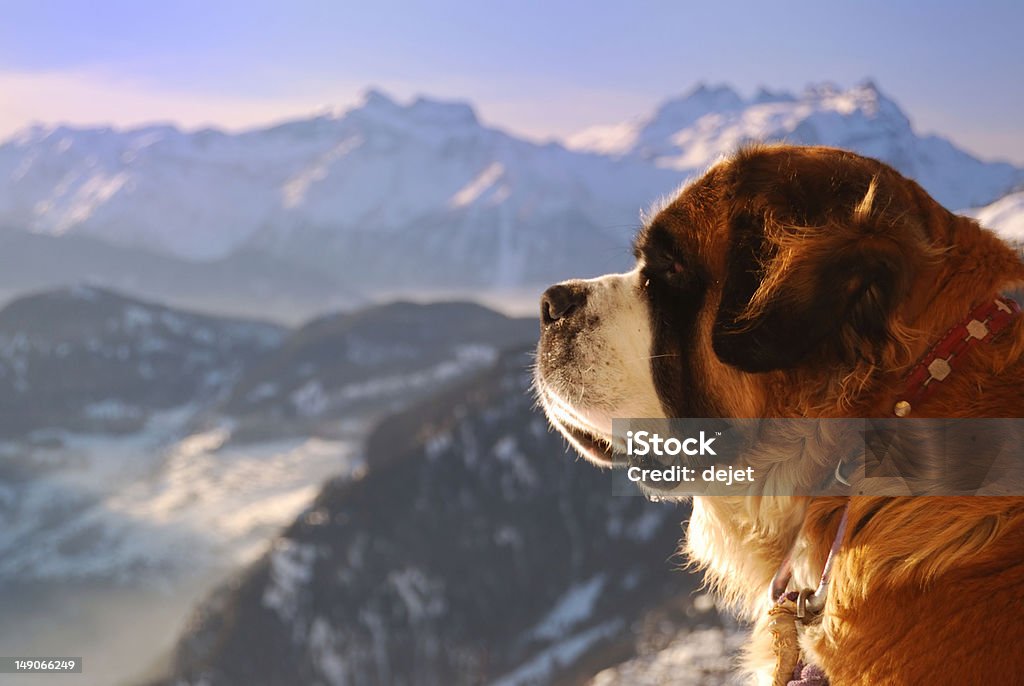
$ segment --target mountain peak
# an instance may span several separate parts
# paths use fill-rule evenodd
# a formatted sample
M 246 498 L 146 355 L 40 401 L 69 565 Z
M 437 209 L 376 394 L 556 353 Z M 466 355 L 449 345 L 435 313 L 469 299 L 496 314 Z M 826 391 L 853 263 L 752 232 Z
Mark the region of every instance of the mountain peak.
M 239 133 L 199 133 L 160 127 L 125 131 L 68 129 L 33 142 L 0 147 L 0 223 L 51 236 L 77 235 L 155 253 L 203 261 L 259 252 L 327 274 L 344 274 L 344 285 L 370 290 L 385 282 L 392 289 L 429 281 L 437 287 L 536 284 L 576 269 L 597 274 L 599 245 L 588 232 L 586 258 L 577 250 L 577 232 L 614 221 L 632 222 L 639 208 L 749 140 L 843 147 L 886 161 L 918 181 L 948 208 L 986 205 L 1024 180 L 1024 169 L 980 162 L 940 138 L 917 136 L 899 108 L 870 81 L 845 89 L 829 83 L 812 86 L 798 97 L 762 89 L 754 99 L 744 98 L 729 86 L 703 83 L 666 102 L 649 116 L 595 129 L 562 147 L 545 148 L 481 125 L 468 103 L 423 97 L 397 100 L 378 89 L 367 90 L 362 104 L 339 116 L 305 118 Z M 385 249 L 394 268 L 386 274 L 372 267 Z M 608 244 L 619 245 L 621 233 L 607 233 Z M 537 232 L 536 240 L 517 238 L 526 230 Z M 450 232 L 452 239 L 437 239 L 438 231 Z
M 661 168 L 694 174 L 748 141 L 785 141 L 795 144 L 843 147 L 884 161 L 917 180 L 942 203 L 953 209 L 987 204 L 1024 179 L 1024 170 L 1007 164 L 983 162 L 958 149 L 945 139 L 918 136 L 901 107 L 869 78 L 847 88 L 830 81 L 809 84 L 800 95 L 760 88 L 750 100 L 744 100 L 729 86 L 699 83 L 684 95 L 665 101 L 647 120 L 592 127 L 566 139 L 570 149 L 641 159 Z
M 670 99 L 661 104 L 646 125 L 638 140 L 642 145 L 645 140 L 661 137 L 667 131 L 680 129 L 689 126 L 705 115 L 714 112 L 723 112 L 736 110 L 744 107 L 744 101 L 738 93 L 725 84 L 711 85 L 700 82 L 682 96 Z
M 866 78 L 846 89 L 830 81 L 808 84 L 803 92 L 803 98 L 809 100 L 821 100 L 832 98 L 851 97 L 861 102 L 888 103 L 895 105 L 894 101 L 883 93 L 875 81 L 870 78 Z
M 909 118 L 895 101 L 884 94 L 873 79 L 868 78 L 845 90 L 831 82 L 809 85 L 804 94 L 804 99 L 824 104 L 829 108 L 843 114 L 858 112 L 867 117 L 884 121 L 897 128 L 909 131 L 912 126 Z
M 880 108 L 887 108 L 897 111 L 901 117 L 906 117 L 897 103 L 882 90 L 873 79 L 867 78 L 853 86 L 849 92 L 853 93 L 877 103 Z
M 751 102 L 753 104 L 779 103 L 786 102 L 794 102 L 797 98 L 790 92 L 783 90 L 774 91 L 764 86 L 759 86 Z
M 359 105 L 355 109 L 369 110 L 380 109 L 391 110 L 400 108 L 396 101 L 382 90 L 374 87 L 370 87 L 362 92 Z
M 829 81 L 808 84 L 804 90 L 804 96 L 808 99 L 819 99 L 836 96 L 843 92 L 841 88 L 835 82 Z
M 477 125 L 478 121 L 475 111 L 469 103 L 464 101 L 443 101 L 419 96 L 407 109 L 419 121 L 426 123 L 453 125 Z
M 448 101 L 418 96 L 409 104 L 403 105 L 382 91 L 371 87 L 364 92 L 360 105 L 349 111 L 360 116 L 367 116 L 373 119 L 432 127 L 455 127 L 476 126 L 479 122 L 471 105 L 463 101 Z
M 739 106 L 743 104 L 743 98 L 732 88 L 726 84 L 711 84 L 701 81 L 683 95 L 666 103 L 667 104 L 686 102 L 695 103 L 702 103 L 713 107 L 728 106 Z
M 871 91 L 880 94 L 880 91 L 875 81 L 871 77 L 867 77 L 856 84 L 853 89 L 867 91 Z

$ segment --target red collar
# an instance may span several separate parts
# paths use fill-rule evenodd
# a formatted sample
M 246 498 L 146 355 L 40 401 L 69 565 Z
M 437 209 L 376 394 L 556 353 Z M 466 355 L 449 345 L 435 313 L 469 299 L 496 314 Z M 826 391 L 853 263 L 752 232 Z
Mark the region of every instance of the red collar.
M 965 318 L 946 333 L 913 368 L 908 376 L 904 392 L 899 401 L 894 405 L 893 412 L 897 417 L 904 417 L 910 414 L 914 405 L 922 401 L 936 385 L 946 379 L 955 369 L 963 356 L 970 348 L 984 341 L 988 341 L 1014 321 L 1021 311 L 1017 301 L 998 295 L 973 309 Z

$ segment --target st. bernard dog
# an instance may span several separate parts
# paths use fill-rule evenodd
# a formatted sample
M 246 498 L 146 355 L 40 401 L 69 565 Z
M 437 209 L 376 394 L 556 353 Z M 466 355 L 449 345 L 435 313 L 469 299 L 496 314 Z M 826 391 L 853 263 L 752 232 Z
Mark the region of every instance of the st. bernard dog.
M 884 164 L 840 149 L 778 145 L 751 147 L 716 165 L 646 218 L 635 242 L 636 268 L 626 273 L 559 283 L 543 294 L 534 387 L 551 423 L 582 456 L 602 467 L 614 463 L 612 418 L 721 417 L 1024 417 L 1024 319 L 1007 315 L 999 332 L 960 353 L 952 372 L 933 380 L 926 399 L 906 403 L 907 383 L 923 358 L 984 302 L 1009 311 L 999 296 L 1024 285 L 1024 264 L 1012 248 L 971 219 L 948 212 L 915 183 Z M 752 486 L 732 497 L 695 497 L 683 549 L 722 599 L 754 627 L 743 664 L 758 684 L 782 683 L 768 612 L 776 600 L 766 592 L 784 560 L 789 559 L 794 588 L 814 588 L 829 557 L 832 583 L 819 620 L 799 629 L 800 660 L 818 665 L 833 686 L 897 684 L 1024 684 L 1024 497 L 760 497 Z M 767 457 L 756 467 L 794 479 L 815 479 L 835 468 L 835 456 L 796 451 Z

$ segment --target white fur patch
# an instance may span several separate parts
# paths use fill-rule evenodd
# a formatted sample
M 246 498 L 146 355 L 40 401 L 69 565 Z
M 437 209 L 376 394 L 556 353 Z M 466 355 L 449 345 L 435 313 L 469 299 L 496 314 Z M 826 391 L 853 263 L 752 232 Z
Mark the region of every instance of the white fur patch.
M 573 351 L 571 362 L 542 374 L 539 364 L 536 380 L 540 402 L 553 423 L 571 426 L 612 442 L 612 419 L 619 418 L 663 417 L 664 413 L 654 383 L 651 370 L 652 334 L 647 303 L 642 290 L 640 265 L 633 270 L 573 283 L 587 285 L 587 304 L 573 316 L 595 324 L 586 326 L 572 341 Z M 560 335 L 557 331 L 546 335 Z

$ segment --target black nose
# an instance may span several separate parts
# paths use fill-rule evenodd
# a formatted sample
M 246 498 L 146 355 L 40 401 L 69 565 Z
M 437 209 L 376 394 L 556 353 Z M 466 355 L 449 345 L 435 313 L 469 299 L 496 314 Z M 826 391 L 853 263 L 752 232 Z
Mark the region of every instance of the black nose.
M 557 284 L 547 289 L 541 296 L 541 319 L 543 324 L 550 324 L 569 316 L 576 310 L 582 308 L 586 301 L 586 287 L 579 284 Z

